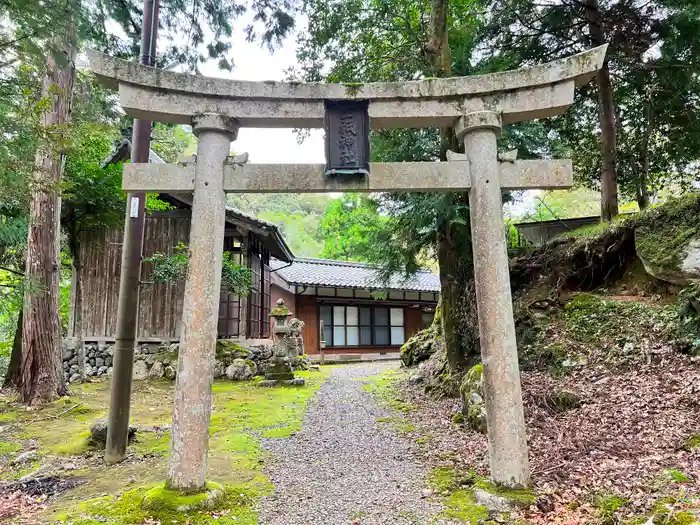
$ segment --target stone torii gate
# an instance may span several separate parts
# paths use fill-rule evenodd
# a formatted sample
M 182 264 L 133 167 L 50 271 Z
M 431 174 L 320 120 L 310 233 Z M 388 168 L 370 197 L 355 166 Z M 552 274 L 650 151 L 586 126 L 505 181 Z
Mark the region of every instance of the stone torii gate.
M 529 466 L 501 201 L 501 189 L 568 188 L 573 184 L 571 160 L 498 160 L 496 138 L 504 124 L 559 115 L 573 102 L 574 87 L 587 83 L 604 64 L 605 45 L 567 58 L 534 67 L 480 76 L 357 85 L 235 81 L 168 72 L 89 51 L 90 68 L 106 86 L 118 90 L 122 108 L 133 118 L 190 125 L 198 139 L 197 155 L 175 165 L 133 164 L 124 167 L 123 188 L 128 191 L 181 192 L 193 193 L 188 269 L 183 310 L 183 332 L 180 347 L 167 486 L 179 490 L 203 490 L 205 486 L 217 312 L 220 285 L 226 192 L 469 191 L 470 211 L 487 420 L 491 477 L 494 482 L 510 487 L 530 486 Z M 327 164 L 245 164 L 228 155 L 240 127 L 320 128 L 326 126 Z M 453 127 L 465 146 L 465 155 L 452 154 L 448 162 L 369 163 L 368 130 L 399 127 Z

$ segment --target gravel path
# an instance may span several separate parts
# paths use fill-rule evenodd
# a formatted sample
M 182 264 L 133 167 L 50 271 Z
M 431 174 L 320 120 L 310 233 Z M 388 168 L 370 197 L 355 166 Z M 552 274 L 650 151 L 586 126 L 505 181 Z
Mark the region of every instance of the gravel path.
M 331 374 L 309 405 L 302 430 L 289 438 L 264 440 L 263 447 L 274 455 L 264 470 L 276 487 L 275 493 L 262 499 L 260 506 L 260 525 L 337 525 L 358 523 L 364 525 L 411 525 L 443 523 L 435 519 L 442 509 L 441 505 L 422 498 L 422 491 L 425 487 L 426 470 L 413 455 L 408 442 L 394 434 L 388 423 L 377 423 L 376 418 L 392 416 L 390 412 L 377 405 L 372 395 L 364 391 L 361 379 L 399 365 L 393 363 L 357 364 L 331 369 Z

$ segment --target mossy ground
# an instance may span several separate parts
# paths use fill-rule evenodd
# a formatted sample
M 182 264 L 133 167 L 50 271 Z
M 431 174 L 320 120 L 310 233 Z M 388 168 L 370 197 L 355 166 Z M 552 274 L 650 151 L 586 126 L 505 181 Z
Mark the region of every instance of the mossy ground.
M 135 382 L 132 400 L 131 421 L 141 428 L 150 427 L 154 431 L 139 431 L 125 462 L 106 469 L 99 453 L 87 444 L 90 423 L 106 415 L 109 396 L 109 382 L 71 385 L 71 396 L 31 412 L 7 398 L 0 398 L 0 419 L 9 427 L 3 434 L 4 442 L 20 446 L 0 448 L 0 480 L 15 480 L 20 470 L 9 466 L 9 462 L 20 450 L 35 447 L 42 459 L 29 467 L 33 469 L 68 460 L 78 469 L 56 473 L 61 476 L 74 476 L 87 480 L 81 487 L 61 495 L 44 516 L 45 522 L 84 525 L 101 523 L 126 525 L 148 523 L 149 515 L 139 507 L 146 491 L 165 479 L 170 433 L 160 429 L 171 422 L 173 384 L 168 382 Z M 224 501 L 212 511 L 186 516 L 171 512 L 164 516 L 153 515 L 163 523 L 200 524 L 214 522 L 244 524 L 257 522 L 251 503 L 271 486 L 259 469 L 265 458 L 259 442 L 260 437 L 286 437 L 300 428 L 306 404 L 328 375 L 325 370 L 296 373 L 307 380 L 306 386 L 263 389 L 246 382 L 215 382 L 210 435 L 210 451 L 208 461 L 208 478 L 224 485 Z M 22 467 L 23 475 L 28 473 L 26 465 Z M 75 405 L 79 408 L 64 412 Z

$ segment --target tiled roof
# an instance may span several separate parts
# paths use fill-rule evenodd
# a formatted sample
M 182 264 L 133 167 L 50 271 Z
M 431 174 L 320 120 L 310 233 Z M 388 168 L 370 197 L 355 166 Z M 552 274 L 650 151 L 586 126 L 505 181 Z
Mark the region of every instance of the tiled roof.
M 271 261 L 271 267 L 290 284 L 345 288 L 360 288 L 436 292 L 440 292 L 440 283 L 439 276 L 426 271 L 420 271 L 413 275 L 406 278 L 402 275 L 393 276 L 388 284 L 382 282 L 378 277 L 374 267 L 366 263 L 306 258 L 295 258 L 290 267 L 280 261 L 275 260 Z

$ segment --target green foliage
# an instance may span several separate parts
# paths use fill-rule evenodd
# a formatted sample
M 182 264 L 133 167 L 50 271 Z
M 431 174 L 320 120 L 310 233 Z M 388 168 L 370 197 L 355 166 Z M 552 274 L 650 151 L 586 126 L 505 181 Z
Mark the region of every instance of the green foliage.
M 323 240 L 319 234 L 319 223 L 326 208 L 333 200 L 330 196 L 322 194 L 317 195 L 311 194 L 237 194 L 228 196 L 228 203 L 237 209 L 259 218 L 273 223 L 277 225 L 285 240 L 295 255 L 302 257 L 319 257 L 323 247 Z
M 373 243 L 378 231 L 384 226 L 387 218 L 379 214 L 377 203 L 360 194 L 343 194 L 342 198 L 332 201 L 326 209 L 319 225 L 319 235 L 325 242 L 321 256 L 330 259 L 336 259 L 366 261 L 372 259 Z
M 642 200 L 645 192 L 653 193 L 670 186 L 677 191 L 685 189 L 697 178 L 696 160 L 700 154 L 699 126 L 700 102 L 697 97 L 700 65 L 697 40 L 692 37 L 700 28 L 696 5 L 668 0 L 657 0 L 647 3 L 624 3 L 602 0 L 597 3 L 603 23 L 604 41 L 611 43 L 606 55 L 612 78 L 617 126 L 617 176 L 623 197 Z M 562 1 L 535 3 L 524 0 L 490 0 L 484 6 L 483 30 L 478 34 L 482 52 L 479 58 L 479 67 L 510 68 L 538 63 L 577 53 L 591 46 L 587 5 Z M 595 82 L 577 88 L 573 106 L 563 116 L 543 121 L 548 142 L 559 142 L 558 151 L 573 158 L 575 174 L 578 181 L 592 188 L 599 188 L 601 167 L 600 134 L 597 93 Z
M 598 511 L 598 515 L 599 525 L 612 525 L 617 522 L 615 519 L 615 514 L 627 504 L 627 499 L 613 494 L 604 494 L 598 494 L 595 501 L 595 505 Z
M 152 277 L 154 282 L 158 284 L 164 284 L 180 280 L 185 278 L 187 272 L 188 258 L 188 248 L 182 243 L 179 244 L 173 248 L 171 253 L 156 252 L 149 257 L 144 259 L 142 263 L 149 263 L 153 264 L 153 268 Z
M 156 284 L 164 284 L 184 279 L 187 273 L 188 261 L 188 248 L 183 242 L 172 248 L 172 253 L 155 252 L 150 258 L 145 258 L 142 262 L 153 264 L 152 278 Z M 237 263 L 230 252 L 223 252 L 221 284 L 223 291 L 243 297 L 248 295 L 252 287 L 252 273 L 250 269 Z
M 221 281 L 222 285 L 222 289 L 228 293 L 243 297 L 248 296 L 252 288 L 252 273 L 250 269 L 237 263 L 230 252 L 224 252 L 222 263 L 222 276 Z

